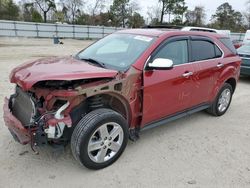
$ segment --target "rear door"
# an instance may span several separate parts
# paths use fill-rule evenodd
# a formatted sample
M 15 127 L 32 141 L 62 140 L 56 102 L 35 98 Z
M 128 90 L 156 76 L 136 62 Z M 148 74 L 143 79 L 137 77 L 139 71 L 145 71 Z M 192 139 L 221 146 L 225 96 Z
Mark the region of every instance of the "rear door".
M 159 58 L 171 59 L 173 61 L 174 65 L 173 69 L 169 70 L 145 70 L 143 74 L 144 74 L 144 84 L 143 111 L 143 115 L 142 124 L 144 125 L 184 110 L 190 107 L 191 103 L 192 87 L 192 82 L 191 77 L 193 70 L 193 66 L 189 62 L 189 37 L 175 37 L 168 40 L 157 49 L 152 55 L 148 63 L 153 61 L 154 59 Z
M 216 82 L 219 77 L 220 73 L 224 70 L 223 54 L 222 50 L 209 38 L 203 37 L 195 37 L 195 36 L 191 38 L 191 59 L 194 69 L 194 73 L 192 78 L 194 83 L 193 88 L 192 102 L 193 106 L 197 106 L 208 102 L 213 89 Z

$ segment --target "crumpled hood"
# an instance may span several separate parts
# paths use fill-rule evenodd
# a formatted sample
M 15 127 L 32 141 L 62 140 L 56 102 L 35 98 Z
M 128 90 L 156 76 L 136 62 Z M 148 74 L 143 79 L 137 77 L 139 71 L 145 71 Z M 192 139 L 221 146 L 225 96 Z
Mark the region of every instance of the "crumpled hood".
M 45 58 L 23 64 L 13 69 L 10 75 L 10 79 L 11 83 L 15 83 L 22 87 L 25 91 L 29 89 L 36 83 L 40 81 L 51 80 L 74 80 L 94 78 L 112 78 L 116 76 L 118 72 L 114 70 L 105 69 L 103 68 L 91 65 L 86 62 L 69 57 L 60 57 L 62 58 L 54 57 L 49 58 Z

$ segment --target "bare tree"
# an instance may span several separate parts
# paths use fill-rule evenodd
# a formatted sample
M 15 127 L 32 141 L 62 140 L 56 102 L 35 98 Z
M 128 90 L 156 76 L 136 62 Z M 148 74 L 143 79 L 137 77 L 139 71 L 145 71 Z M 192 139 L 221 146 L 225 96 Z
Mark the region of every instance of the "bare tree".
M 43 13 L 44 22 L 46 23 L 47 21 L 47 15 L 50 10 L 55 9 L 56 9 L 55 1 L 53 0 L 35 0 L 35 2 Z
M 129 10 L 131 13 L 136 12 L 140 10 L 140 6 L 138 2 L 136 1 L 132 1 L 130 2 L 129 3 Z
M 188 10 L 185 16 L 186 16 L 186 23 L 190 25 L 197 26 L 201 26 L 205 25 L 205 17 L 206 19 L 205 8 L 202 6 L 197 6 L 193 9 L 195 10 Z
M 106 1 L 108 0 L 92 0 L 92 1 L 87 7 L 89 15 L 90 15 L 89 20 L 89 24 L 95 25 L 96 23 L 97 22 L 98 22 L 100 15 L 102 11 L 105 7 L 106 5 Z
M 127 20 L 128 20 L 130 7 L 129 4 L 129 0 L 114 0 L 112 5 L 110 7 L 110 12 L 111 18 L 113 25 L 114 26 L 119 27 L 121 26 L 125 28 Z
M 161 11 L 161 16 L 160 23 L 162 24 L 164 19 L 164 15 L 167 14 L 168 16 L 168 21 L 170 24 L 171 15 L 174 11 L 175 6 L 178 2 L 178 0 L 159 0 L 159 3 L 160 1 L 162 6 Z
M 250 0 L 248 0 L 246 3 L 246 10 L 243 14 L 245 19 L 247 23 L 248 28 L 250 28 Z
M 89 9 L 92 11 L 90 12 L 92 16 L 94 16 L 99 13 L 101 12 L 101 11 L 105 6 L 106 0 L 93 0 L 92 6 L 91 4 L 89 7 Z
M 76 17 L 78 13 L 80 13 L 83 6 L 84 2 L 83 0 L 61 0 L 61 2 L 67 11 L 72 21 L 72 23 L 76 23 Z
M 149 23 L 153 25 L 154 25 L 160 22 L 161 14 L 161 5 L 158 3 L 157 5 L 148 7 L 147 10 L 147 24 Z
M 250 13 L 246 12 L 243 13 L 246 23 L 247 27 L 250 28 Z

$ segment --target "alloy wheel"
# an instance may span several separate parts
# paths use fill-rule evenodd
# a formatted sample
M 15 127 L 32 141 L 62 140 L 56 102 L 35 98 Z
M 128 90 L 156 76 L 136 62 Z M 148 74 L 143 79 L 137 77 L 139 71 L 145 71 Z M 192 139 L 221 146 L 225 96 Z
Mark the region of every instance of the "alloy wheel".
M 231 93 L 230 88 L 229 90 L 228 88 L 224 90 L 221 94 L 218 101 L 218 111 L 220 112 L 224 112 L 228 107 L 230 103 L 231 97 Z
M 93 162 L 100 163 L 106 162 L 107 161 L 114 157 L 120 149 L 122 145 L 124 137 L 124 133 L 122 127 L 118 124 L 114 122 L 110 122 L 104 124 L 97 128 L 90 138 L 88 144 L 88 154 L 90 158 Z

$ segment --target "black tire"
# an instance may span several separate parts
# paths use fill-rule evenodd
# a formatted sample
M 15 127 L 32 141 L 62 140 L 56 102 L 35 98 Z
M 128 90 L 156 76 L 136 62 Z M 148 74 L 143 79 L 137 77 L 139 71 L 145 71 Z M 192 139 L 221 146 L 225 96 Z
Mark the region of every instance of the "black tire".
M 73 155 L 78 162 L 86 167 L 90 169 L 99 169 L 104 168 L 112 164 L 118 159 L 125 149 L 127 144 L 129 135 L 128 130 L 128 126 L 126 121 L 123 116 L 116 112 L 110 109 L 101 108 L 96 110 L 92 111 L 83 117 L 76 126 L 73 132 L 71 139 L 71 148 Z M 93 138 L 93 134 L 98 134 L 96 131 L 100 129 L 104 125 L 108 124 L 109 122 L 113 122 L 120 126 L 119 129 L 123 131 L 123 140 L 119 149 L 113 157 L 106 161 L 102 162 L 96 162 L 91 159 L 91 155 L 88 151 L 89 143 Z M 101 137 L 97 139 L 103 140 Z M 98 150 L 97 154 L 102 149 Z
M 228 109 L 231 103 L 233 92 L 232 86 L 230 84 L 226 83 L 224 83 L 224 84 L 217 95 L 216 99 L 215 100 L 210 107 L 210 108 L 207 109 L 207 112 L 215 116 L 222 116 Z M 222 94 L 225 90 L 230 91 L 230 99 L 227 107 L 222 111 L 219 110 L 219 100 Z

